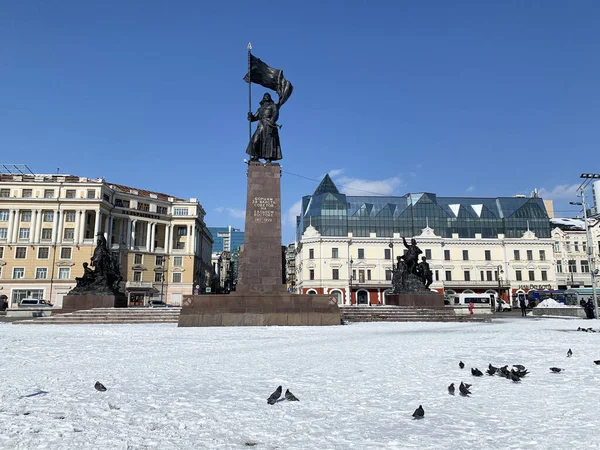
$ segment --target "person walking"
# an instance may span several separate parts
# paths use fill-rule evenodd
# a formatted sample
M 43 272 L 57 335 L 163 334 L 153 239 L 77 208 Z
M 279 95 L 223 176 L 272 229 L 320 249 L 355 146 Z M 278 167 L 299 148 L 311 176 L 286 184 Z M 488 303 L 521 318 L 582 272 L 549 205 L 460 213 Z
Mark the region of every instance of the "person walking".
M 473 302 L 470 302 L 469 305 L 469 314 L 473 315 L 471 314 L 473 314 L 473 310 L 474 306 Z
M 519 302 L 519 303 L 521 310 L 522 316 L 526 316 L 526 301 L 524 297 L 520 297 Z

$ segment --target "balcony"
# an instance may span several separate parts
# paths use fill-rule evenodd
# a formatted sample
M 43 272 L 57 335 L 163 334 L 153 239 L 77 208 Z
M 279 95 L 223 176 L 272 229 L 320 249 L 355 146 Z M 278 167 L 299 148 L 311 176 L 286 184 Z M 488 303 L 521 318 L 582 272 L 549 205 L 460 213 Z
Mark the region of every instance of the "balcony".
M 127 281 L 125 287 L 126 289 L 130 289 L 147 290 L 153 289 L 153 282 L 135 281 Z

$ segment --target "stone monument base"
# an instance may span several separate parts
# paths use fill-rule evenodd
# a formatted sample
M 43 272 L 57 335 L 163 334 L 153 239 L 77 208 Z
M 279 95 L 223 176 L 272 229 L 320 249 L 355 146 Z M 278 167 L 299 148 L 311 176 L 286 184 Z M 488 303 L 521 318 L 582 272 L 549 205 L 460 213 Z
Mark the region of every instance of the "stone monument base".
M 444 308 L 444 296 L 441 294 L 432 293 L 419 294 L 415 293 L 399 294 L 388 294 L 386 297 L 386 305 L 397 306 L 432 308 Z
M 115 294 L 97 294 L 75 295 L 68 295 L 63 297 L 62 313 L 64 313 L 95 308 L 102 308 L 127 307 L 127 295 L 120 293 Z
M 179 319 L 179 327 L 238 326 L 311 326 L 340 325 L 341 317 L 335 296 L 325 295 L 308 295 L 284 293 L 280 294 L 245 294 L 241 295 L 233 293 L 229 295 L 185 295 Z

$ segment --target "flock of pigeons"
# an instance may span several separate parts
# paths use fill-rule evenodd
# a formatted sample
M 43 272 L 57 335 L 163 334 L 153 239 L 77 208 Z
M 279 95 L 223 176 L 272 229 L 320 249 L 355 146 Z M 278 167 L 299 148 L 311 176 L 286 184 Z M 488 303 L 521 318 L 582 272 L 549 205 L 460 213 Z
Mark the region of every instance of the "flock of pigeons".
M 283 399 L 279 398 L 281 397 L 282 390 L 282 386 L 279 386 L 269 397 L 266 402 L 270 405 L 272 405 Z M 290 392 L 287 388 L 286 391 L 284 395 L 284 399 L 288 401 L 299 401 L 299 399 Z
M 512 365 L 511 369 L 509 370 L 507 365 L 500 367 L 496 367 L 491 364 L 490 363 L 486 372 L 490 376 L 497 375 L 511 380 L 516 383 L 520 382 L 522 378 L 526 376 L 529 372 L 523 365 L 517 364 Z M 473 385 L 461 382 L 459 386 L 459 392 L 461 396 L 468 397 L 471 393 L 470 388 Z M 414 419 L 423 419 L 425 413 L 421 404 L 412 415 Z M 471 368 L 471 375 L 477 377 L 483 376 L 483 373 L 477 368 Z M 455 386 L 453 382 L 447 387 L 449 395 L 455 395 Z M 550 367 L 550 371 L 554 373 L 559 373 L 563 371 L 563 368 L 554 367 Z M 571 357 L 573 353 L 570 347 L 567 352 L 567 357 Z M 590 331 L 595 332 L 591 329 L 578 328 L 578 331 Z M 462 370 L 466 365 L 461 361 L 459 361 L 459 366 Z M 600 365 L 600 360 L 594 360 L 595 365 Z

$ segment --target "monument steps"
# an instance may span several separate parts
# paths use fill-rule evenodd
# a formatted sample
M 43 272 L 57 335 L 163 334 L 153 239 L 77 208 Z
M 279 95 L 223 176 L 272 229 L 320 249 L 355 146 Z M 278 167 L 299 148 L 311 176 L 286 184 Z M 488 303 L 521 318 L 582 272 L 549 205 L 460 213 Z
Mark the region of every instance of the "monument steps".
M 22 325 L 94 324 L 144 324 L 167 323 L 178 323 L 180 312 L 180 308 L 167 308 L 163 309 L 155 308 L 96 308 L 89 310 L 81 310 L 70 313 L 61 313 L 49 316 L 32 319 L 22 320 L 12 322 L 13 324 Z
M 481 316 L 461 315 L 456 315 L 452 309 L 445 309 L 392 306 L 340 306 L 340 311 L 342 319 L 347 322 L 468 322 L 486 322 L 490 319 Z

